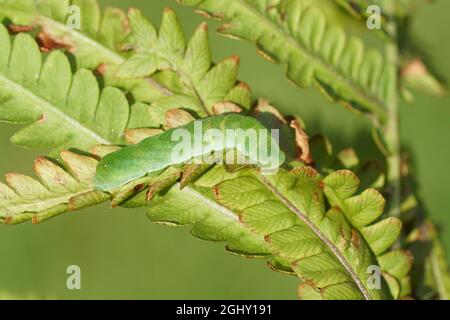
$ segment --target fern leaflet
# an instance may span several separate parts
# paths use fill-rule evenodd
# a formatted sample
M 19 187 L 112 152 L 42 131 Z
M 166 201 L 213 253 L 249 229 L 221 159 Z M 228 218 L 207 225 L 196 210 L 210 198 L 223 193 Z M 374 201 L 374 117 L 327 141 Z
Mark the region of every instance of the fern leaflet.
M 35 148 L 54 148 L 59 149 L 72 147 L 85 150 L 94 145 L 120 143 L 123 139 L 123 133 L 127 125 L 129 116 L 129 106 L 124 94 L 116 88 L 106 87 L 101 93 L 95 77 L 90 71 L 81 69 L 73 75 L 69 61 L 61 52 L 52 52 L 43 64 L 37 43 L 29 35 L 19 34 L 12 42 L 3 24 L 0 28 L 0 41 L 2 56 L 0 63 L 0 85 L 2 89 L 0 103 L 0 120 L 9 122 L 31 124 L 14 135 L 11 140 L 18 145 Z
M 246 0 L 226 0 L 222 1 L 212 0 L 178 0 L 183 4 L 196 6 L 197 10 L 209 16 L 220 19 L 224 22 L 219 30 L 222 34 L 255 42 L 259 49 L 272 59 L 282 64 L 286 67 L 288 78 L 302 87 L 315 83 L 329 97 L 357 111 L 375 114 L 382 123 L 386 118 L 385 109 L 386 102 L 390 94 L 391 83 L 395 78 L 395 67 L 385 62 L 381 54 L 374 50 L 365 51 L 362 41 L 358 39 L 348 39 L 342 29 L 327 26 L 325 16 L 315 7 L 304 7 L 299 0 L 288 0 L 280 1 L 275 4 L 266 0 L 250 1 Z
M 75 56 L 78 67 L 98 70 L 102 74 L 107 85 L 118 86 L 132 93 L 136 101 L 151 102 L 159 98 L 170 94 L 170 90 L 153 79 L 121 81 L 114 76 L 115 67 L 123 63 L 126 58 L 124 47 L 130 31 L 126 15 L 121 9 L 107 7 L 102 16 L 98 0 L 47 0 L 43 1 L 29 0 L 7 0 L 0 3 L 0 18 L 7 18 L 13 23 L 22 27 L 32 26 L 40 28 L 38 39 L 43 49 L 48 50 L 63 48 Z M 69 25 L 70 16 L 79 14 L 71 8 L 78 8 L 81 24 L 77 26 Z

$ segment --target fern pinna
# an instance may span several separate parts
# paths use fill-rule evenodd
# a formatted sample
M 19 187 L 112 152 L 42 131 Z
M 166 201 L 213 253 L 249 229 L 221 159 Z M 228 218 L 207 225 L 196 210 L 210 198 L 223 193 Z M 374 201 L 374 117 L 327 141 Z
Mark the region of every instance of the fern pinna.
M 36 224 L 63 213 L 110 201 L 113 207 L 146 208 L 148 217 L 154 222 L 169 225 L 191 225 L 193 236 L 212 241 L 224 241 L 228 251 L 242 256 L 263 258 L 274 271 L 297 275 L 301 281 L 299 296 L 303 299 L 395 299 L 410 296 L 412 292 L 409 272 L 412 262 L 411 254 L 402 249 L 390 250 L 399 237 L 403 225 L 397 217 L 382 217 L 385 201 L 372 182 L 360 187 L 360 179 L 349 170 L 336 170 L 335 166 L 324 166 L 314 151 L 323 140 L 308 138 L 299 119 L 286 118 L 264 100 L 254 103 L 248 86 L 236 80 L 239 60 L 235 55 L 214 65 L 211 61 L 206 24 L 201 24 L 187 42 L 173 9 L 164 11 L 161 28 L 157 29 L 136 9 L 130 9 L 128 16 L 116 9 L 107 9 L 102 18 L 95 0 L 45 1 L 22 0 L 0 2 L 0 17 L 5 17 L 5 26 L 0 27 L 0 45 L 3 58 L 0 62 L 1 101 L 0 116 L 2 120 L 29 125 L 13 136 L 12 142 L 29 147 L 50 148 L 57 161 L 43 157 L 36 160 L 34 167 L 38 180 L 19 174 L 7 174 L 6 184 L 0 184 L 0 222 L 14 224 L 31 220 Z M 303 11 L 299 1 L 281 1 L 279 6 L 267 11 L 251 2 L 239 1 L 184 1 L 212 14 L 219 12 L 230 21 L 221 31 L 255 41 L 272 58 L 285 64 L 290 79 L 301 85 L 317 84 L 327 95 L 360 112 L 373 115 L 377 126 L 386 122 L 386 108 L 396 67 L 383 63 L 382 55 L 374 51 L 363 53 L 362 42 L 356 39 L 345 45 L 345 36 L 341 30 L 326 28 L 325 19 L 315 6 Z M 106 193 L 95 187 L 93 181 L 98 161 L 107 155 L 173 128 L 185 125 L 196 119 L 235 112 L 254 117 L 268 128 L 279 128 L 282 135 L 281 147 L 288 159 L 276 175 L 263 177 L 257 168 L 230 168 L 225 165 L 182 164 L 168 167 L 155 175 L 143 176 Z M 64 23 L 69 5 L 79 5 L 84 15 L 81 30 L 69 29 Z M 7 29 L 25 31 L 31 30 L 17 26 L 30 26 L 37 29 L 37 42 L 28 34 L 9 35 Z M 372 267 L 378 267 L 382 275 L 380 283 L 375 286 L 370 279 Z M 44 59 L 38 47 L 50 52 Z M 101 87 L 93 72 L 106 84 Z M 71 64 L 69 57 L 74 57 L 77 64 Z M 266 35 L 260 38 L 256 32 L 262 32 Z M 345 161 L 346 154 L 337 157 Z

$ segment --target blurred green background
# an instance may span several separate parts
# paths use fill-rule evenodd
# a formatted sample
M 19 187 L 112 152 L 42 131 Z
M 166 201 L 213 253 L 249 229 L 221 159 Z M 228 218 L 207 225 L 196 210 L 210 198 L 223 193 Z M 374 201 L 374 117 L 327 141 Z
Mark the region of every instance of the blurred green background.
M 3 292 L 16 297 L 111 299 L 295 299 L 297 279 L 270 271 L 261 260 L 248 260 L 225 253 L 222 245 L 202 241 L 190 236 L 188 228 L 171 228 L 155 225 L 148 221 L 143 210 L 109 209 L 106 205 L 64 215 L 41 225 L 0 226 L 0 299 Z M 280 66 L 272 65 L 256 55 L 254 45 L 230 40 L 217 35 L 210 29 L 214 61 L 236 53 L 242 58 L 239 78 L 251 85 L 255 97 L 265 97 L 286 113 L 299 115 L 304 119 L 311 134 L 318 132 L 327 134 L 337 150 L 353 145 L 364 158 L 377 156 L 376 149 L 371 140 L 368 121 L 348 113 L 342 107 L 328 103 L 316 90 L 302 90 L 294 87 L 285 79 Z M 433 217 L 442 226 L 442 237 L 450 257 L 450 205 L 448 197 L 450 186 L 449 164 L 450 154 L 450 97 L 439 99 L 417 95 L 415 103 L 402 105 L 402 138 L 405 145 L 412 152 L 416 165 L 416 174 L 426 206 Z M 450 80 L 450 43 L 448 33 L 450 29 L 450 1 L 441 1 L 421 7 L 414 22 L 415 35 L 421 44 L 428 49 L 439 72 Z M 125 8 L 132 6 L 140 8 L 155 24 L 159 24 L 163 7 L 172 6 L 177 12 L 188 36 L 203 19 L 187 8 L 177 5 L 174 0 L 100 0 L 102 6 L 110 5 Z M 15 147 L 9 143 L 9 138 L 18 127 L 0 123 L 0 174 L 15 172 L 31 174 L 33 159 L 41 153 Z M 82 290 L 70 291 L 66 289 L 66 268 L 71 264 L 80 265 L 82 273 Z M 354 33 L 363 32 L 354 26 L 347 26 Z

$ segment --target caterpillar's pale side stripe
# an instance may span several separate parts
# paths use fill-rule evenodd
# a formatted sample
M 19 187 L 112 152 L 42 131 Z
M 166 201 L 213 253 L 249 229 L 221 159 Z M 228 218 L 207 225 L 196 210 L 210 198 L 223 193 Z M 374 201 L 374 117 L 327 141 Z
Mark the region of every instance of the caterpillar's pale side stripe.
M 233 114 L 231 115 L 222 115 L 194 121 L 184 126 L 168 130 L 159 135 L 147 138 L 138 144 L 129 146 L 106 156 L 99 162 L 93 182 L 96 188 L 105 191 L 111 191 L 121 187 L 128 183 L 147 175 L 156 173 L 170 166 L 183 164 L 193 159 L 215 153 L 222 153 L 227 150 L 233 149 L 251 161 L 260 168 L 271 170 L 278 168 L 285 160 L 285 155 L 279 148 L 278 144 L 264 125 L 254 118 L 240 115 Z M 181 142 L 173 137 L 185 132 L 190 136 L 190 142 L 194 147 L 191 153 L 177 157 L 173 157 L 173 151 Z M 242 140 L 242 132 L 256 132 L 256 141 L 250 141 L 251 145 Z M 234 139 L 226 139 L 226 132 L 236 132 Z M 196 148 L 199 141 L 195 140 L 199 133 L 201 137 L 210 137 L 201 139 L 201 148 Z M 214 128 L 217 134 L 221 138 L 207 136 Z M 267 154 L 259 150 L 262 146 L 268 146 Z M 198 133 L 198 128 L 202 129 Z

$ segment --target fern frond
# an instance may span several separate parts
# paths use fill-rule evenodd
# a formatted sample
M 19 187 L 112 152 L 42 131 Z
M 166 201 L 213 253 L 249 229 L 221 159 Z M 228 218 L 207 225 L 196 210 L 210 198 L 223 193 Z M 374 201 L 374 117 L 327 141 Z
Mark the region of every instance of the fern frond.
M 234 212 L 216 202 L 213 196 L 211 188 L 192 185 L 181 189 L 176 185 L 165 194 L 155 197 L 148 209 L 147 214 L 152 222 L 172 226 L 181 226 L 188 225 L 192 226 L 191 233 L 196 237 L 204 240 L 217 242 L 219 241 L 227 243 L 226 250 L 234 254 L 247 257 L 264 257 L 269 259 L 273 255 L 272 251 L 261 236 L 256 235 L 242 225 Z
M 319 296 L 325 299 L 345 298 L 350 299 L 372 299 L 387 298 L 389 294 L 387 289 L 373 290 L 368 286 L 368 270 L 369 266 L 378 264 L 369 247 L 373 240 L 362 236 L 348 219 L 356 216 L 367 217 L 365 225 L 371 224 L 382 213 L 382 207 L 370 206 L 370 202 L 380 202 L 380 197 L 368 191 L 361 195 L 361 200 L 354 199 L 360 205 L 347 212 L 337 207 L 327 207 L 322 187 L 325 182 L 311 167 L 301 167 L 289 172 L 283 171 L 276 175 L 267 177 L 246 175 L 220 183 L 214 188 L 216 201 L 238 213 L 242 223 L 254 232 L 263 236 L 267 242 L 281 257 L 289 262 L 294 270 L 304 283 L 314 288 Z M 253 198 L 245 197 L 246 194 L 253 194 Z
M 84 156 L 68 151 L 63 151 L 60 156 L 64 164 L 59 164 L 48 158 L 40 157 L 35 161 L 34 170 L 38 179 L 19 174 L 13 173 L 6 175 L 6 184 L 0 183 L 0 223 L 9 224 L 15 224 L 31 221 L 35 224 L 40 223 L 64 213 L 78 210 L 108 201 L 112 196 L 94 189 L 92 182 L 98 162 L 94 156 Z M 181 189 L 176 186 L 163 196 L 155 195 L 155 199 L 152 203 L 149 215 L 153 222 L 174 225 L 188 224 L 193 226 L 192 232 L 195 237 L 211 241 L 224 241 L 228 243 L 227 250 L 237 254 L 255 257 L 270 257 L 271 253 L 263 239 L 253 234 L 241 225 L 233 212 L 215 202 L 210 189 L 192 186 L 188 186 Z M 144 207 L 148 205 L 147 200 L 137 197 L 121 204 L 126 207 Z M 112 203 L 116 202 L 118 198 L 113 198 Z
M 236 78 L 239 62 L 238 57 L 234 56 L 224 60 L 216 65 L 212 65 L 207 32 L 207 24 L 201 24 L 197 29 L 191 39 L 187 44 L 178 20 L 172 9 L 165 10 L 159 31 L 136 9 L 131 9 L 129 13 L 130 26 L 132 30 L 131 39 L 134 55 L 119 67 L 117 77 L 132 78 L 149 76 L 162 69 L 168 70 L 177 75 L 180 90 L 175 95 L 154 103 L 157 108 L 180 108 L 187 109 L 199 116 L 206 116 L 214 113 L 213 107 L 216 103 L 227 101 L 236 103 L 248 110 L 252 104 L 248 88 L 243 84 L 236 84 Z
M 360 232 L 372 251 L 376 256 L 382 267 L 383 275 L 391 290 L 391 292 L 396 299 L 404 297 L 411 294 L 411 281 L 408 275 L 412 265 L 412 258 L 408 252 L 399 250 L 385 253 L 397 240 L 401 234 L 402 224 L 399 219 L 391 217 L 380 221 L 375 224 L 367 225 L 376 220 L 383 210 L 385 201 L 379 192 L 374 189 L 365 190 L 361 195 L 353 196 L 358 189 L 360 184 L 358 177 L 350 171 L 344 170 L 340 170 L 328 175 L 324 180 L 324 191 L 332 206 L 339 209 L 343 212 L 354 228 Z M 385 265 L 389 264 L 397 265 L 398 269 L 390 268 Z
M 5 0 L 0 3 L 0 20 L 7 19 L 18 26 L 28 26 L 40 28 L 38 39 L 43 49 L 50 50 L 61 48 L 68 50 L 75 57 L 78 67 L 96 70 L 102 74 L 107 85 L 117 86 L 131 92 L 137 101 L 149 102 L 170 94 L 170 90 L 153 79 L 137 80 L 124 82 L 114 77 L 114 70 L 116 66 L 122 64 L 126 58 L 126 53 L 123 48 L 129 35 L 129 24 L 125 13 L 121 9 L 107 7 L 102 14 L 97 0 L 47 0 L 43 1 L 31 0 Z M 79 11 L 81 21 L 80 30 L 68 24 L 68 18 L 78 13 L 70 10 L 75 6 Z
M 281 63 L 286 67 L 288 78 L 302 87 L 315 83 L 328 96 L 357 111 L 375 114 L 381 122 L 385 120 L 385 103 L 390 93 L 391 82 L 395 79 L 396 67 L 385 62 L 381 54 L 373 49 L 365 51 L 362 41 L 358 39 L 347 39 L 344 31 L 338 28 L 328 27 L 324 15 L 315 7 L 304 7 L 299 0 L 283 0 L 274 4 L 270 1 L 264 0 L 253 1 L 243 0 L 178 0 L 182 4 L 195 5 L 197 10 L 224 22 L 219 30 L 222 34 L 255 42 L 259 50 L 265 53 L 275 61 Z
M 41 30 L 41 36 L 53 41 L 54 46 L 64 47 L 74 52 L 81 67 L 92 69 L 104 63 L 120 64 L 123 60 L 122 56 L 118 53 L 128 34 L 126 27 L 126 17 L 123 12 L 110 8 L 106 9 L 102 18 L 98 0 L 46 0 L 42 1 L 28 0 L 17 1 L 13 0 L 5 0 L 0 5 L 0 15 L 9 19 L 16 25 L 40 26 Z M 69 25 L 67 17 L 75 12 L 70 10 L 71 5 L 77 6 L 80 10 L 80 30 L 78 31 L 75 25 Z M 43 37 L 43 45 L 46 44 Z
M 0 120 L 8 122 L 30 124 L 12 137 L 14 143 L 23 146 L 35 148 L 51 148 L 55 149 L 70 148 L 77 148 L 85 150 L 94 145 L 121 143 L 123 139 L 123 134 L 127 125 L 129 116 L 129 106 L 124 94 L 118 89 L 110 87 L 104 88 L 101 93 L 95 76 L 89 71 L 81 69 L 73 75 L 69 61 L 63 53 L 55 51 L 51 53 L 43 64 L 41 54 L 35 41 L 28 34 L 19 34 L 12 41 L 5 27 L 0 25 L 0 43 L 2 55 L 0 62 Z
M 98 161 L 93 158 L 76 154 L 65 150 L 60 154 L 68 171 L 49 159 L 42 157 L 37 159 L 34 164 L 34 170 L 39 180 L 24 175 L 13 173 L 6 175 L 7 184 L 0 183 L 0 222 L 7 224 L 16 224 L 31 220 L 35 223 L 39 223 L 62 213 L 80 209 L 100 203 L 109 199 L 108 195 L 94 189 L 91 182 Z
M 403 58 L 400 76 L 403 87 L 402 91 L 403 96 L 407 101 L 413 98 L 408 90 L 410 89 L 434 96 L 442 96 L 447 94 L 447 89 L 440 77 L 433 72 L 429 62 L 426 58 L 427 55 L 416 44 L 417 40 L 411 34 L 411 17 L 415 11 L 413 9 L 418 4 L 416 0 L 406 0 L 402 1 L 396 1 L 393 10 L 394 15 L 390 17 L 382 15 L 381 32 L 377 34 L 383 34 L 385 39 L 387 34 L 389 37 L 388 41 L 397 41 L 401 47 Z M 336 3 L 364 22 L 369 16 L 366 10 L 368 6 L 367 2 L 363 0 L 335 0 Z M 389 31 L 383 28 L 389 19 L 397 19 L 400 27 L 398 36 L 389 35 Z M 379 6 L 382 14 L 386 12 L 386 2 L 382 0 L 378 0 L 371 3 Z
M 386 252 L 398 239 L 402 230 L 402 222 L 396 218 L 386 218 L 367 226 L 362 226 L 355 222 L 354 211 L 356 203 L 360 204 L 367 201 L 368 206 L 374 208 L 378 207 L 378 213 L 384 205 L 384 200 L 376 189 L 383 190 L 384 186 L 385 168 L 376 162 L 370 161 L 361 163 L 355 151 L 351 149 L 345 149 L 337 153 L 333 153 L 331 144 L 322 136 L 314 136 L 310 141 L 310 145 L 313 152 L 316 165 L 325 176 L 323 181 L 324 191 L 332 207 L 339 208 L 346 216 L 352 224 L 361 234 L 374 254 L 381 263 L 383 277 L 390 287 L 392 295 L 397 298 L 402 298 L 412 295 L 411 277 L 409 275 L 412 265 L 411 253 L 404 251 Z M 403 266 L 396 270 L 390 270 L 385 266 L 391 259 L 398 260 L 397 264 Z M 304 296 L 312 293 L 301 286 L 300 291 Z M 356 190 L 366 190 L 360 195 L 354 196 Z M 368 199 L 372 199 L 372 204 L 368 204 Z M 358 171 L 357 175 L 350 170 Z M 370 219 L 370 214 L 364 216 Z M 348 168 L 343 170 L 340 168 Z

